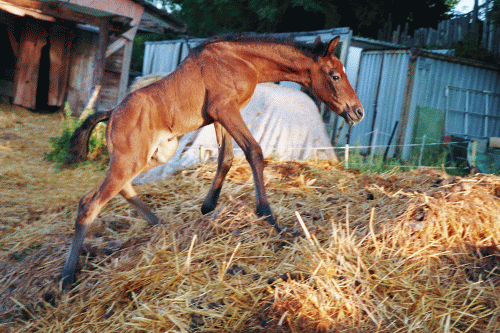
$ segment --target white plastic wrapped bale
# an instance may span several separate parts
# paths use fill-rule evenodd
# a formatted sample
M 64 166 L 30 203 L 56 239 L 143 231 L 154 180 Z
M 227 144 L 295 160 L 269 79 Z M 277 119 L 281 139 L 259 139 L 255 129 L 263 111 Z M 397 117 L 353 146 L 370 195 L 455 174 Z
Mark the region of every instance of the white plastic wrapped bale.
M 250 102 L 241 112 L 243 118 L 249 129 L 262 148 L 265 157 L 270 157 L 285 160 L 330 159 L 338 161 L 326 132 L 317 107 L 313 100 L 303 92 L 293 89 L 274 84 L 258 84 Z M 217 143 L 214 129 L 212 124 L 194 132 L 189 133 L 181 138 L 176 154 L 166 163 L 138 176 L 134 181 L 135 185 L 167 177 L 175 171 L 203 161 L 206 155 L 199 152 L 210 152 L 211 157 L 216 158 L 217 154 Z M 244 158 L 243 152 L 233 141 L 235 156 Z

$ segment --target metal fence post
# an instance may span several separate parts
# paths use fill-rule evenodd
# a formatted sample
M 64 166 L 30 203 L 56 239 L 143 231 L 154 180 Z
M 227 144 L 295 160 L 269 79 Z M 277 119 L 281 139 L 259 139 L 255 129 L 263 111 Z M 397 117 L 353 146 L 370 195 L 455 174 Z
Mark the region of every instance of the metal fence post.
M 422 163 L 423 153 L 426 139 L 426 135 L 424 133 L 424 136 L 422 138 L 421 148 L 420 150 L 419 161 L 418 166 L 420 167 Z
M 344 160 L 345 158 L 345 169 L 349 169 L 349 163 L 348 165 L 349 161 L 348 163 L 349 157 L 349 144 L 346 144 L 345 147 Z
M 374 155 L 375 153 L 375 149 L 377 144 L 378 128 L 374 129 L 373 138 L 370 155 L 370 162 L 369 166 L 371 170 L 371 168 L 373 164 Z

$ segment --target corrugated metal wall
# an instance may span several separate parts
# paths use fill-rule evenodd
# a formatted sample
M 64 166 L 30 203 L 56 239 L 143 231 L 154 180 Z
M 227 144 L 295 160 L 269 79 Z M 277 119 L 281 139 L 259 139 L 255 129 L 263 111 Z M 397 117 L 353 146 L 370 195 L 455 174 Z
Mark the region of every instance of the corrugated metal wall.
M 417 106 L 432 108 L 446 112 L 446 91 L 449 86 L 479 91 L 488 91 L 496 94 L 500 94 L 500 76 L 498 71 L 483 65 L 448 57 L 417 51 L 405 50 L 401 51 L 373 51 L 363 52 L 357 84 L 357 93 L 365 108 L 366 117 L 363 121 L 352 128 L 350 141 L 351 145 L 358 145 L 367 146 L 371 144 L 383 145 L 387 144 L 389 136 L 397 120 L 400 125 L 405 123 L 404 111 L 407 112 L 406 125 L 398 132 L 401 136 L 400 141 L 404 146 L 402 150 L 403 158 L 408 160 L 411 156 L 411 149 L 408 145 L 414 143 L 414 128 L 417 117 Z M 488 101 L 490 115 L 500 116 L 500 105 Z M 374 136 L 370 133 L 378 130 L 377 141 L 373 142 Z M 476 109 L 480 104 L 469 104 L 470 109 Z M 405 96 L 409 97 L 407 110 L 405 110 Z M 339 144 L 345 144 L 345 140 L 339 140 Z M 381 151 L 386 148 L 380 147 L 377 151 Z M 409 86 L 409 95 L 405 94 Z M 478 98 L 477 103 L 482 103 Z M 411 83 L 407 88 L 407 82 Z
M 365 119 L 351 128 L 350 144 L 354 146 L 384 145 L 388 143 L 389 138 L 395 124 L 399 119 L 404 93 L 405 82 L 410 54 L 405 51 L 389 51 L 381 52 L 376 51 L 368 53 L 364 52 L 361 58 L 360 68 L 356 88 L 357 94 L 365 109 Z M 338 145 L 344 145 L 348 142 L 345 133 L 347 129 L 344 129 L 342 134 L 339 137 Z M 380 152 L 383 148 L 381 147 L 376 150 Z M 361 149 L 366 151 L 366 148 Z
M 408 117 L 408 124 L 403 142 L 406 145 L 413 143 L 413 127 L 417 114 L 417 106 L 422 106 L 446 111 L 446 95 L 447 87 L 454 87 L 471 90 L 482 91 L 486 91 L 497 94 L 500 94 L 500 77 L 499 72 L 493 69 L 456 59 L 438 56 L 434 56 L 428 53 L 421 53 L 417 58 L 413 90 Z M 489 111 L 494 115 L 500 116 L 500 104 L 498 104 Z M 410 154 L 409 149 L 407 148 L 403 150 L 403 158 L 409 158 Z M 470 106 L 470 111 L 479 107 L 478 101 Z M 474 130 L 474 124 L 468 129 L 469 135 L 472 135 Z M 455 124 L 459 127 L 463 124 Z M 454 120 L 460 122 L 460 119 Z
M 189 49 L 194 47 L 204 41 L 204 39 L 182 39 L 180 40 L 146 42 L 145 47 L 145 53 L 143 63 L 143 71 L 142 75 L 147 75 L 159 73 L 166 74 L 174 71 L 177 66 L 189 53 Z M 325 30 L 305 32 L 271 34 L 270 36 L 286 38 L 292 38 L 298 41 L 309 43 L 313 43 L 319 35 L 322 41 L 329 41 L 335 37 L 339 36 L 340 38 L 338 50 L 341 61 L 346 62 L 352 34 L 350 28 L 335 28 Z M 324 106 L 321 109 L 327 132 L 331 135 L 339 120 Z M 282 81 L 280 84 L 287 87 L 299 90 L 303 89 L 298 83 Z M 357 63 L 355 69 L 346 64 L 350 74 L 354 71 L 357 75 Z
M 189 52 L 189 48 L 193 48 L 206 39 L 183 39 L 176 40 L 149 42 L 145 42 L 145 53 L 143 63 L 143 75 L 147 75 L 157 73 L 168 73 L 173 71 L 182 60 L 186 57 Z M 340 54 L 341 60 L 346 59 L 351 35 L 350 28 L 335 28 L 332 29 L 316 31 L 278 34 L 274 34 L 271 36 L 293 38 L 299 41 L 312 43 L 319 35 L 323 41 L 328 41 L 337 36 L 340 36 L 341 49 Z
M 446 87 L 454 87 L 482 92 L 486 91 L 500 95 L 500 76 L 498 71 L 488 66 L 473 62 L 420 51 L 402 50 L 387 50 L 385 51 L 362 51 L 357 80 L 353 80 L 356 84 L 356 91 L 365 108 L 365 119 L 351 129 L 349 141 L 351 146 L 380 146 L 374 148 L 379 154 L 384 151 L 396 123 L 399 122 L 397 134 L 392 141 L 392 146 L 398 141 L 404 159 L 410 159 L 412 150 L 409 145 L 414 143 L 414 128 L 418 115 L 418 107 L 432 108 L 446 113 L 447 107 Z M 189 51 L 186 40 L 147 42 L 144 59 L 143 75 L 155 73 L 167 73 L 173 71 L 181 60 L 185 58 Z M 466 128 L 472 137 L 479 132 L 475 128 L 480 120 L 484 122 L 485 117 L 468 117 L 469 122 L 465 125 L 465 118 L 449 112 L 446 128 Z M 480 104 L 488 103 L 488 114 L 500 117 L 500 106 L 499 99 L 493 95 L 487 102 L 483 101 L 472 94 L 466 109 L 473 110 L 484 106 Z M 331 134 L 338 137 L 337 146 L 346 145 L 348 128 L 341 125 L 342 121 L 337 117 L 329 117 L 326 126 Z M 296 39 L 311 42 L 320 33 L 325 41 L 340 32 L 335 30 L 297 34 Z M 499 132 L 490 129 L 500 124 L 500 119 L 489 117 L 489 126 L 491 135 Z M 343 49 L 344 58 L 349 42 L 350 31 L 344 38 Z M 194 47 L 204 40 L 201 39 L 189 39 L 189 47 Z M 450 101 L 452 107 L 466 103 L 460 99 Z M 389 156 L 393 155 L 396 150 L 394 145 L 389 151 Z M 366 152 L 369 148 L 361 148 Z
M 169 73 L 175 70 L 179 63 L 186 57 L 189 52 L 189 49 L 194 47 L 201 43 L 204 39 L 191 39 L 187 40 L 176 40 L 153 42 L 145 42 L 145 51 L 143 63 L 143 71 L 142 75 L 147 75 L 157 73 Z

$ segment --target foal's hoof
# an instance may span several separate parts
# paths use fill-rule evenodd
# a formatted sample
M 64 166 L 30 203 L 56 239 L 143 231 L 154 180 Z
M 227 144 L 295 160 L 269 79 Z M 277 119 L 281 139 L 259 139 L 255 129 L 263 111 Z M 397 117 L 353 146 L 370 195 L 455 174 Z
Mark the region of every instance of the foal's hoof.
M 282 233 L 283 229 L 284 231 L 283 227 L 278 224 L 275 220 L 272 215 L 269 215 L 265 217 L 265 219 L 270 225 L 274 227 L 278 234 Z
M 76 274 L 67 274 L 61 273 L 63 274 L 59 275 L 58 280 L 61 282 L 63 291 L 68 291 L 72 285 L 76 282 Z
M 204 215 L 211 212 L 215 209 L 216 205 L 210 204 L 206 204 L 204 203 L 201 208 L 201 213 Z

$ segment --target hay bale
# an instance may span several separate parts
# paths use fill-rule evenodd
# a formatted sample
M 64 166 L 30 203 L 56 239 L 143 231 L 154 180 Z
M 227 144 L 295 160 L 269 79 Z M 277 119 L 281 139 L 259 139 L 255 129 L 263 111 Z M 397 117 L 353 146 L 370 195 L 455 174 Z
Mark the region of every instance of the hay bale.
M 136 90 L 141 88 L 158 81 L 168 75 L 170 73 L 152 73 L 154 74 L 144 75 L 146 76 L 137 77 L 132 84 L 129 89 L 129 92 L 132 92 Z

